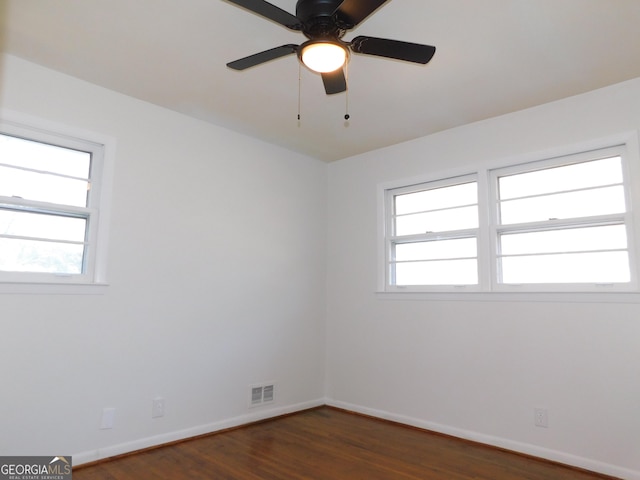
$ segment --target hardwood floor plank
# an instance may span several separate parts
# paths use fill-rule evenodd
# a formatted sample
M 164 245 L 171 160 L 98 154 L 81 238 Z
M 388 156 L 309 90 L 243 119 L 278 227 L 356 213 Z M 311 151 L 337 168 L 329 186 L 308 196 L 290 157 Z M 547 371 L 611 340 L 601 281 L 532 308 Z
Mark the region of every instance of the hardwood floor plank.
M 390 480 L 599 480 L 612 478 L 520 455 L 458 439 L 326 407 L 322 407 L 260 423 L 118 458 L 92 465 L 74 468 L 74 480 L 214 479 L 219 480 Z

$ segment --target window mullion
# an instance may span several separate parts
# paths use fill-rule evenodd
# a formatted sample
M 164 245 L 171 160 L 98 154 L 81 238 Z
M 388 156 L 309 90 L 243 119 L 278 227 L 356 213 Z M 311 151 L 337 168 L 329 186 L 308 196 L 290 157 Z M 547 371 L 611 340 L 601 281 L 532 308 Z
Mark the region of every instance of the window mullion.
M 569 193 L 590 191 L 619 186 L 623 186 L 623 183 L 612 183 L 608 184 L 605 184 L 594 186 L 580 188 L 561 190 L 554 191 L 549 193 L 542 193 L 530 195 L 511 197 L 503 199 L 502 200 L 503 203 L 520 200 L 540 198 Z
M 381 285 L 382 289 L 386 289 L 390 285 L 396 285 L 394 270 L 391 267 L 392 263 L 395 259 L 393 258 L 394 244 L 392 238 L 395 238 L 394 194 L 388 190 L 384 191 L 384 228 L 382 233 L 384 237 L 384 255 L 383 272 L 381 272 L 384 281 L 384 285 Z
M 619 252 L 627 252 L 627 249 L 621 248 L 610 248 L 612 249 L 578 250 L 561 250 L 550 252 L 521 253 L 507 254 L 498 254 L 499 258 L 533 257 L 538 257 L 558 255 L 570 255 L 598 253 Z
M 491 291 L 492 287 L 492 280 L 494 277 L 495 262 L 494 257 L 495 248 L 492 248 L 496 220 L 495 215 L 495 208 L 491 207 L 496 204 L 493 199 L 492 177 L 488 171 L 484 170 L 478 173 L 478 212 L 479 218 L 478 241 L 478 280 L 481 291 Z
M 413 215 L 417 215 L 425 213 L 443 212 L 450 211 L 456 211 L 454 210 L 470 207 L 477 205 L 477 203 L 470 203 L 468 204 L 462 204 L 449 207 L 417 211 L 413 211 L 409 213 L 400 214 L 394 215 L 394 219 Z
M 36 237 L 20 235 L 15 235 L 1 234 L 0 232 L 0 238 L 4 238 L 8 239 L 33 241 L 64 244 L 75 245 L 87 245 L 88 241 L 79 241 L 60 239 L 45 237 Z
M 88 178 L 69 175 L 43 170 L 31 168 L 23 167 L 11 164 L 0 163 L 0 167 L 8 168 L 22 171 L 26 172 L 39 174 L 44 175 L 49 175 L 57 177 L 88 182 L 89 180 Z
M 390 236 L 389 238 L 391 243 L 394 244 L 413 243 L 454 239 L 475 237 L 479 234 L 477 228 L 469 229 L 441 232 L 432 232 L 420 234 L 397 236 Z
M 64 205 L 18 198 L 0 197 L 0 209 L 7 210 L 20 211 L 47 214 L 66 216 L 70 216 L 86 218 L 91 214 L 94 209 L 69 205 Z
M 552 219 L 543 221 L 501 225 L 498 223 L 495 227 L 497 235 L 508 233 L 519 233 L 541 231 L 568 228 L 575 228 L 593 226 L 602 226 L 618 224 L 625 224 L 626 213 L 617 214 L 587 217 L 582 217 L 566 219 Z
M 396 264 L 420 263 L 422 262 L 426 263 L 431 262 L 445 262 L 455 260 L 474 260 L 478 257 L 466 256 L 461 256 L 459 257 L 452 257 L 434 258 L 414 260 L 397 260 L 393 259 L 391 263 Z

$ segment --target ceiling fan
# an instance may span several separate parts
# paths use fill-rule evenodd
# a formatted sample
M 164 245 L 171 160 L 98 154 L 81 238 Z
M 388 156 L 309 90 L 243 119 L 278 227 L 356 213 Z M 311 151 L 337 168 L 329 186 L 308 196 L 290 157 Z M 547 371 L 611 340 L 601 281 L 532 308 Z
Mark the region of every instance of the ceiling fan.
M 365 36 L 359 36 L 350 41 L 341 40 L 347 31 L 354 28 L 388 0 L 298 0 L 296 4 L 296 16 L 264 0 L 226 0 L 275 22 L 291 30 L 302 32 L 308 39 L 300 45 L 286 44 L 228 63 L 227 67 L 236 70 L 242 70 L 295 53 L 302 64 L 312 70 L 321 74 L 325 90 L 328 95 L 340 93 L 347 90 L 347 82 L 344 67 L 349 60 L 350 52 L 383 57 L 422 64 L 428 63 L 435 53 L 436 48 L 432 46 L 394 40 Z

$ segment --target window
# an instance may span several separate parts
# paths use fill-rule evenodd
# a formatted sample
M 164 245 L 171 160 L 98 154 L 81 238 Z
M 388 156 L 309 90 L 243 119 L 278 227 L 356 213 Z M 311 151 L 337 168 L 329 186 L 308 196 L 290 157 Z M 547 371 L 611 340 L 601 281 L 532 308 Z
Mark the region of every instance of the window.
M 627 206 L 621 149 L 609 149 L 536 164 L 514 167 L 493 172 L 497 201 L 497 280 L 499 284 L 590 284 L 599 285 L 630 284 L 631 278 Z
M 636 291 L 636 277 L 630 195 L 626 170 L 626 145 L 491 170 L 481 170 L 471 175 L 384 189 L 384 282 L 386 291 L 584 291 Z
M 103 168 L 104 145 L 31 129 L 11 124 L 1 124 L 0 131 L 0 281 L 14 283 L 97 283 L 103 280 L 98 266 L 100 229 L 106 227 L 100 222 L 101 176 Z
M 478 228 L 478 203 L 477 182 L 474 176 L 423 184 L 391 190 L 387 194 L 388 207 L 390 212 L 387 228 L 389 232 L 387 269 L 389 284 L 401 287 L 427 285 L 473 285 L 478 283 L 477 250 Z

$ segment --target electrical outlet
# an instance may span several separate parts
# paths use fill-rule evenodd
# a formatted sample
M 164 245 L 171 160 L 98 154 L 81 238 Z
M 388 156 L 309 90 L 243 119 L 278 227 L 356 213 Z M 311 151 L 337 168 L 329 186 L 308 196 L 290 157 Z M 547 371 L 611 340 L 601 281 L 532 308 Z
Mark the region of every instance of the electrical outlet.
M 547 409 L 539 408 L 534 408 L 534 422 L 535 426 L 539 427 L 548 428 L 549 424 L 548 423 L 548 413 Z
M 154 418 L 163 417 L 165 412 L 165 401 L 163 397 L 157 397 L 153 399 L 152 406 L 152 418 Z
M 104 408 L 103 411 L 101 420 L 100 429 L 112 429 L 114 425 L 115 419 L 115 414 L 116 408 Z

